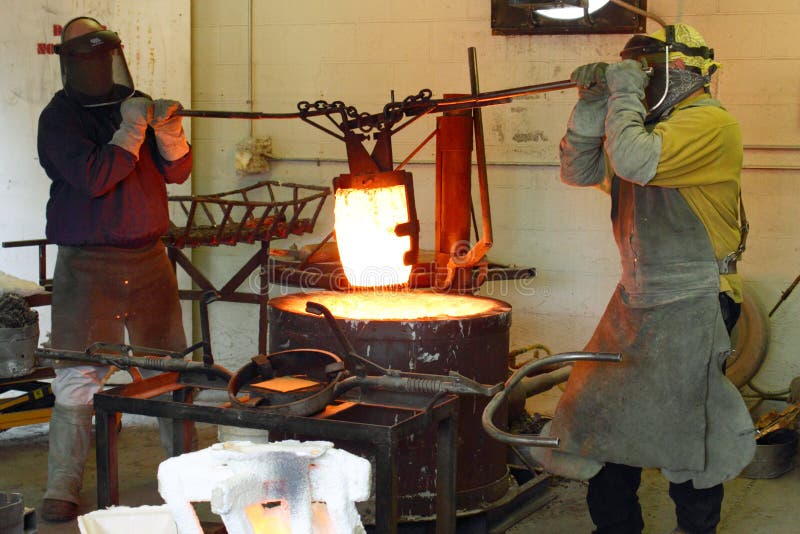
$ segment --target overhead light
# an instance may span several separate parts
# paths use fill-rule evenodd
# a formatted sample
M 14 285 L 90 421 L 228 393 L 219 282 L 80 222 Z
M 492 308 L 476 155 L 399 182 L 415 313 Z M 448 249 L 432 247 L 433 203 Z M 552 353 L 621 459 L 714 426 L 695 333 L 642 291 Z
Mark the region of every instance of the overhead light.
M 580 6 L 570 6 L 560 2 L 544 2 L 544 4 L 555 4 L 555 6 L 549 5 L 548 7 L 540 8 L 533 7 L 534 11 L 539 15 L 554 19 L 563 20 L 574 20 L 590 15 L 607 4 L 610 0 L 588 0 L 588 2 L 579 1 Z
M 647 0 L 492 0 L 492 30 L 494 35 L 533 34 L 609 33 L 642 33 L 646 27 L 646 18 L 651 18 L 663 26 L 661 19 L 647 12 Z

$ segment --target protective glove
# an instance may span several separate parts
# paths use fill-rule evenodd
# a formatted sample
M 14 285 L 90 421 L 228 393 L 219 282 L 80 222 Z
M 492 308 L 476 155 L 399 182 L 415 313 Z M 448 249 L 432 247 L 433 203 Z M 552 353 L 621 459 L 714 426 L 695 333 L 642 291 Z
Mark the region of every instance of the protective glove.
M 649 131 L 644 124 L 646 109 L 644 103 L 644 89 L 648 82 L 648 76 L 641 63 L 633 60 L 624 60 L 606 68 L 606 77 L 611 95 L 608 101 L 608 110 L 605 122 L 606 141 L 605 148 L 615 173 L 623 179 L 645 186 L 655 176 L 661 153 L 662 141 L 660 136 Z
M 150 99 L 142 97 L 131 97 L 122 102 L 120 110 L 122 119 L 119 129 L 114 133 L 109 143 L 119 146 L 133 155 L 137 160 L 139 157 L 139 150 L 144 140 L 149 118 L 153 116 L 153 103 Z
M 174 161 L 186 155 L 189 151 L 189 146 L 182 125 L 182 117 L 174 114 L 183 107 L 178 101 L 163 99 L 157 99 L 154 103 L 154 111 L 150 124 L 155 132 L 157 145 L 160 153 L 167 161 Z
M 579 98 L 586 100 L 605 100 L 609 97 L 608 87 L 606 81 L 606 70 L 609 64 L 602 62 L 580 66 L 573 71 L 570 76 L 570 80 L 576 82 L 578 90 Z
M 644 91 L 649 79 L 647 73 L 643 68 L 643 64 L 634 60 L 627 59 L 617 63 L 613 64 L 607 67 L 606 72 L 606 81 L 611 93 L 629 93 L 637 95 L 640 99 L 644 99 Z
M 605 79 L 606 63 L 594 63 L 580 66 L 572 72 L 570 79 L 576 82 L 579 95 L 579 100 L 572 112 L 568 124 L 568 135 L 575 134 L 581 137 L 592 138 L 601 138 L 604 134 L 604 123 L 607 110 L 607 101 L 609 94 Z

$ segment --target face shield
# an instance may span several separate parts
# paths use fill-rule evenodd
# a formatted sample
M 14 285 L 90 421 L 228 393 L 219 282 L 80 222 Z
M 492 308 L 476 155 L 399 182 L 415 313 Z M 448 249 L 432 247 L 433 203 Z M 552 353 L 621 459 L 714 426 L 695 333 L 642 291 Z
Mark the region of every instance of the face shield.
M 675 40 L 675 27 L 667 26 L 665 30 L 665 40 L 643 35 L 637 35 L 631 38 L 620 53 L 621 58 L 641 61 L 653 69 L 645 92 L 645 101 L 648 108 L 647 121 L 656 120 L 692 93 L 710 83 L 710 77 L 717 65 L 713 60 L 713 50 L 703 46 L 692 47 Z M 684 60 L 682 67 L 671 64 L 678 59 Z M 703 65 L 710 65 L 711 68 L 702 69 Z
M 120 39 L 115 32 L 104 30 L 81 35 L 54 47 L 60 58 L 63 85 L 67 95 L 86 107 L 109 105 L 122 101 L 133 94 L 134 86 L 123 53 Z

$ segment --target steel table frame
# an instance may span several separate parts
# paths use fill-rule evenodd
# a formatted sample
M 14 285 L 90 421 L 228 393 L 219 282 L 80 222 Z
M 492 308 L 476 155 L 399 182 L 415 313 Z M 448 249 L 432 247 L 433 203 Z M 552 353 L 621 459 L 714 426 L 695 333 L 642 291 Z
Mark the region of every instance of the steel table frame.
M 375 525 L 377 533 L 396 533 L 398 526 L 398 469 L 396 455 L 400 439 L 435 424 L 437 430 L 437 460 L 436 533 L 454 533 L 456 525 L 456 504 L 457 396 L 449 395 L 437 400 L 426 410 L 426 404 L 431 402 L 431 396 L 415 406 L 391 406 L 387 407 L 408 412 L 409 416 L 390 425 L 366 423 L 337 419 L 337 414 L 346 414 L 346 409 L 323 418 L 318 415 L 305 417 L 274 414 L 262 410 L 233 408 L 227 403 L 215 406 L 193 404 L 192 392 L 196 386 L 224 390 L 224 384 L 217 380 L 216 388 L 208 382 L 200 383 L 183 379 L 176 373 L 164 373 L 147 379 L 100 392 L 94 395 L 96 426 L 97 491 L 98 509 L 119 504 L 118 457 L 116 423 L 118 413 L 129 413 L 173 419 L 174 429 L 173 453 L 178 454 L 186 450 L 184 444 L 190 443 L 191 421 L 294 433 L 325 440 L 343 440 L 368 444 L 375 455 Z M 154 398 L 168 393 L 172 395 L 172 400 Z

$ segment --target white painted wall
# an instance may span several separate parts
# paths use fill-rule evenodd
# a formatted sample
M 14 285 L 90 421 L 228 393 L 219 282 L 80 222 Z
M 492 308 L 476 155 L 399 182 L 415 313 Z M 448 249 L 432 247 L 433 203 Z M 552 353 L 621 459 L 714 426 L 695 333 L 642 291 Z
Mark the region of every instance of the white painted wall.
M 37 53 L 37 43 L 60 43 L 60 37 L 54 35 L 54 27 L 80 15 L 92 16 L 120 35 L 125 48 L 127 62 L 137 88 L 156 98 L 167 97 L 190 103 L 190 13 L 188 0 L 161 1 L 157 0 L 3 0 L 3 15 L 0 19 L 0 149 L 0 242 L 44 238 L 45 211 L 50 181 L 39 165 L 36 146 L 38 116 L 55 92 L 63 87 L 57 55 Z M 38 265 L 36 248 L 0 248 L 0 270 L 30 280 L 36 280 Z M 50 330 L 49 308 L 40 308 L 40 329 L 44 338 Z M 48 249 L 50 276 L 54 265 L 56 249 L 53 245 Z M 170 191 L 188 191 L 190 186 L 186 184 Z
M 250 109 L 248 77 L 252 69 L 252 110 L 291 112 L 299 100 L 342 100 L 362 111 L 379 112 L 394 89 L 397 99 L 429 87 L 435 96 L 468 90 L 467 47 L 477 47 L 481 90 L 493 90 L 566 79 L 574 67 L 591 61 L 612 61 L 629 36 L 491 36 L 489 0 L 309 0 L 299 3 L 270 0 L 192 0 L 193 107 L 197 109 Z M 609 201 L 601 193 L 565 187 L 558 181 L 557 146 L 576 95 L 571 90 L 523 98 L 484 111 L 495 242 L 492 260 L 536 267 L 540 276 L 528 287 L 489 288 L 483 291 L 513 303 L 512 346 L 542 342 L 556 351 L 580 349 L 589 338 L 618 278 L 618 259 L 608 220 Z M 795 0 L 774 0 L 758 3 L 747 0 L 649 0 L 649 8 L 670 22 L 682 21 L 699 27 L 725 67 L 715 78 L 713 91 L 740 120 L 747 146 L 742 186 L 753 231 L 741 270 L 769 309 L 800 270 L 800 242 L 796 213 L 800 181 L 800 56 L 793 33 L 800 24 L 800 4 Z M 332 177 L 346 170 L 343 144 L 298 121 L 262 121 L 251 124 L 256 135 L 272 136 L 276 159 L 268 178 L 329 185 Z M 195 190 L 214 191 L 266 177 L 240 178 L 233 173 L 233 148 L 252 128 L 246 121 L 195 119 Z M 797 355 L 800 290 L 773 317 L 772 349 L 758 379 L 764 388 L 786 387 L 790 378 L 800 373 Z M 221 304 L 212 314 L 215 349 L 227 366 L 238 367 L 255 351 L 256 314 L 245 306 Z M 433 245 L 432 150 L 423 150 L 408 169 L 414 174 L 424 247 Z M 222 273 L 250 254 L 245 246 L 207 251 L 202 260 L 211 271 Z M 432 118 L 394 136 L 395 157 L 400 161 L 432 129 Z M 314 238 L 322 237 L 331 229 L 327 210 Z

